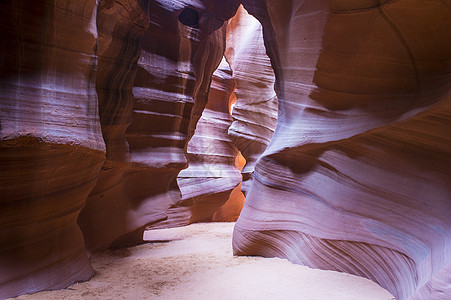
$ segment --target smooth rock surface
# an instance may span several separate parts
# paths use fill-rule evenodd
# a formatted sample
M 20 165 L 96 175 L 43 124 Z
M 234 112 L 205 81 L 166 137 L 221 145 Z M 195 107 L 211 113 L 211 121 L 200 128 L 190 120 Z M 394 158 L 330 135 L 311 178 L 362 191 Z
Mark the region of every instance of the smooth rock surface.
M 88 280 L 93 274 L 84 246 L 82 234 L 76 222 L 78 215 L 95 183 L 105 156 L 105 146 L 101 134 L 95 87 L 95 79 L 97 30 L 95 25 L 97 4 L 95 0 L 56 1 L 3 1 L 0 5 L 0 31 L 2 38 L 0 45 L 1 60 L 0 67 L 0 268 L 0 298 L 47 289 L 63 288 L 76 281 Z
M 194 222 L 219 221 L 216 217 L 216 213 L 227 201 L 244 203 L 244 197 L 234 193 L 234 198 L 229 200 L 232 192 L 241 182 L 241 174 L 235 164 L 238 151 L 230 139 L 227 133 L 232 121 L 230 109 L 234 85 L 229 65 L 224 58 L 221 63 L 213 74 L 209 95 L 208 102 L 196 127 L 195 133 L 189 143 L 187 150 L 188 168 L 181 171 L 178 175 L 177 180 L 182 196 L 181 201 L 169 209 L 168 225 L 175 226 L 169 223 L 181 225 L 187 225 Z M 239 213 L 227 216 L 225 210 L 221 215 L 221 219 L 235 219 Z M 171 216 L 177 216 L 174 220 Z M 182 210 L 186 214 L 181 214 Z
M 262 26 L 254 17 L 248 14 L 241 5 L 238 12 L 229 22 L 227 29 L 227 36 L 225 56 L 231 67 L 235 88 L 236 101 L 233 106 L 232 116 L 234 120 L 229 129 L 229 135 L 247 162 L 242 171 L 243 180 L 242 189 L 245 194 L 252 184 L 252 174 L 257 160 L 269 144 L 275 128 L 277 117 L 277 99 L 274 89 L 275 78 L 269 57 L 267 56 L 263 38 Z
M 446 33 L 451 26 L 451 7 L 449 1 L 385 1 L 379 4 L 372 1 L 268 1 L 243 1 L 246 8 L 262 22 L 267 50 L 274 66 L 279 104 L 279 117 L 273 139 L 255 167 L 254 181 L 235 229 L 233 242 L 235 254 L 285 257 L 294 262 L 317 268 L 342 271 L 367 277 L 389 290 L 398 299 L 449 299 L 451 248 L 451 174 L 449 170 L 451 154 L 451 71 L 451 41 Z
M 134 0 L 123 0 L 121 1 L 102 1 L 99 6 L 97 20 L 98 41 L 97 50 L 98 61 L 96 76 L 96 90 L 98 95 L 100 120 L 103 138 L 106 145 L 106 158 L 95 187 L 87 198 L 86 203 L 78 218 L 78 223 L 83 233 L 86 248 L 89 253 L 104 250 L 118 237 L 128 232 L 125 212 L 129 206 L 124 189 L 124 175 L 130 164 L 130 156 L 128 143 L 125 137 L 125 132 L 130 124 L 133 105 L 133 97 L 132 90 L 137 68 L 137 63 L 141 49 L 142 39 L 149 25 L 147 2 L 140 3 Z
M 225 47 L 226 20 L 232 17 L 238 7 L 238 2 L 234 1 L 223 2 L 219 1 L 181 1 L 177 2 L 162 0 L 149 3 L 150 25 L 144 37 L 135 81 L 133 87 L 134 102 L 131 123 L 126 132 L 126 138 L 129 144 L 131 165 L 125 176 L 124 190 L 129 206 L 125 211 L 126 215 L 125 222 L 129 234 L 123 236 L 113 243 L 114 247 L 142 241 L 142 233 L 147 226 L 165 221 L 168 217 L 167 210 L 181 200 L 180 192 L 176 179 L 179 172 L 187 167 L 186 148 L 208 99 L 208 94 L 213 74 L 222 59 Z M 191 24 L 195 18 L 195 11 L 199 15 L 198 24 Z

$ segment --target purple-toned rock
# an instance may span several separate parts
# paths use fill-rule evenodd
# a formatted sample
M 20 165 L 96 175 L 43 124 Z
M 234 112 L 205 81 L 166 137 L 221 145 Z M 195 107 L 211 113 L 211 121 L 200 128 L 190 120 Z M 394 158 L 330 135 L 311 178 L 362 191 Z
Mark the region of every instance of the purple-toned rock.
M 232 192 L 241 182 L 241 175 L 235 164 L 238 151 L 231 141 L 228 135 L 228 129 L 232 123 L 232 117 L 230 113 L 230 109 L 234 85 L 230 68 L 227 62 L 223 59 L 217 70 L 213 74 L 213 78 L 208 97 L 208 102 L 197 125 L 195 133 L 189 143 L 187 150 L 187 158 L 190 166 L 180 172 L 177 179 L 181 192 L 182 197 L 180 201 L 168 210 L 169 219 L 162 225 L 171 226 L 179 226 L 201 221 L 217 221 L 215 214 L 225 203 L 229 198 Z M 232 218 L 224 212 L 220 215 L 224 219 Z M 243 201 L 238 196 L 230 201 Z
M 98 44 L 97 48 L 98 62 L 96 77 L 96 90 L 98 95 L 100 120 L 103 137 L 106 145 L 106 158 L 95 187 L 87 198 L 86 203 L 78 218 L 78 223 L 83 233 L 86 248 L 89 253 L 104 250 L 116 239 L 127 232 L 125 211 L 129 208 L 128 200 L 125 196 L 124 185 L 124 175 L 130 164 L 128 143 L 124 135 L 132 119 L 133 97 L 132 90 L 137 68 L 137 64 L 141 48 L 141 41 L 149 25 L 147 5 L 134 0 L 123 0 L 121 1 L 102 1 L 98 9 L 97 23 L 98 37 Z
M 97 2 L 88 0 L 80 1 L 3 1 L 0 5 L 0 29 L 2 40 L 0 44 L 1 61 L 0 66 L 0 266 L 0 299 L 47 289 L 63 288 L 77 281 L 88 280 L 93 274 L 84 246 L 82 233 L 77 225 L 77 217 L 95 183 L 105 156 L 105 146 L 101 134 L 95 87 L 96 47 L 97 39 L 96 20 Z
M 142 233 L 146 227 L 163 221 L 168 218 L 167 210 L 181 200 L 180 192 L 177 182 L 177 176 L 180 171 L 187 167 L 186 148 L 208 99 L 208 94 L 213 74 L 222 59 L 225 47 L 226 27 L 226 20 L 233 16 L 238 6 L 238 1 L 200 1 L 193 3 L 189 1 L 174 2 L 161 0 L 150 2 L 149 11 L 150 25 L 143 39 L 136 77 L 133 87 L 134 98 L 132 116 L 132 121 L 125 134 L 130 150 L 130 166 L 126 172 L 124 182 L 124 196 L 127 200 L 129 207 L 124 210 L 125 225 L 129 234 L 120 237 L 112 246 L 119 246 L 142 241 Z
M 252 183 L 252 175 L 256 161 L 267 147 L 273 134 L 277 118 L 277 99 L 274 89 L 274 83 L 275 79 L 270 60 L 266 53 L 261 24 L 241 6 L 237 13 L 229 22 L 227 30 L 227 45 L 225 55 L 232 69 L 235 86 L 236 103 L 234 104 L 232 113 L 234 121 L 229 130 L 229 134 L 233 142 L 238 148 L 247 162 L 242 171 L 243 179 L 242 191 L 247 193 Z
M 235 229 L 233 245 L 236 254 L 286 257 L 293 262 L 319 268 L 346 272 L 370 278 L 388 290 L 399 299 L 442 299 L 451 297 L 450 290 L 449 264 L 451 260 L 451 172 L 451 120 L 451 42 L 446 32 L 451 26 L 451 8 L 444 1 L 386 1 L 377 4 L 372 1 L 268 1 L 243 1 L 245 8 L 262 22 L 266 47 L 276 74 L 276 87 L 279 104 L 278 123 L 270 144 L 255 166 L 254 181 Z

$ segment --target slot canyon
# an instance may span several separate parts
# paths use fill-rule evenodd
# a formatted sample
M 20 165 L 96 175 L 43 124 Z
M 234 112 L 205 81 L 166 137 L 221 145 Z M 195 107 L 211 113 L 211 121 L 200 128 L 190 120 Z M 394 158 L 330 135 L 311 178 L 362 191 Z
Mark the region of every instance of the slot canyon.
M 32 0 L 0 1 L 1 26 L 0 103 L 0 300 L 50 290 L 62 290 L 101 275 L 96 259 L 109 252 L 117 260 L 128 253 L 139 253 L 145 243 L 169 241 L 177 228 L 189 228 L 187 234 L 208 240 L 230 231 L 231 239 L 224 239 L 229 264 L 233 257 L 261 257 L 270 263 L 276 258 L 313 269 L 339 272 L 372 281 L 397 299 L 451 300 L 451 0 Z M 154 266 L 165 263 L 166 257 L 156 250 L 148 255 Z M 285 272 L 275 267 L 254 272 Z M 115 299 L 107 290 L 102 299 Z M 218 228 L 196 226 L 220 223 Z M 192 246 L 179 242 L 182 250 Z M 205 296 L 197 299 L 223 299 Z M 236 295 L 225 299 L 242 299 Z M 287 299 L 275 296 L 266 299 Z

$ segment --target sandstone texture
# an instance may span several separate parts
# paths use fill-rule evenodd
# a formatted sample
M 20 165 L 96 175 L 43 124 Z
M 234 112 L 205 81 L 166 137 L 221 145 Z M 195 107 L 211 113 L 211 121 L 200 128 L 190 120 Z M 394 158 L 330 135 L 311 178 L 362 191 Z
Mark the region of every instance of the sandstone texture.
M 188 142 L 194 134 L 194 130 L 208 101 L 208 94 L 213 74 L 222 59 L 225 47 L 226 21 L 232 17 L 238 6 L 237 2 L 222 4 L 218 1 L 207 5 L 207 1 L 201 1 L 191 4 L 189 2 L 155 1 L 150 3 L 149 10 L 151 23 L 144 37 L 140 57 L 138 61 L 138 69 L 133 88 L 134 101 L 132 115 L 132 122 L 128 128 L 125 135 L 130 147 L 130 159 L 131 165 L 125 176 L 125 196 L 130 207 L 127 211 L 126 224 L 129 234 L 120 238 L 114 245 L 127 244 L 136 240 L 142 241 L 142 234 L 147 226 L 165 221 L 168 217 L 167 210 L 181 201 L 180 189 L 177 184 L 177 174 L 188 165 L 186 155 Z
M 252 184 L 252 175 L 256 161 L 267 147 L 273 134 L 277 118 L 277 99 L 274 89 L 275 76 L 269 58 L 266 53 L 263 37 L 262 27 L 257 19 L 247 13 L 241 5 L 238 12 L 229 22 L 227 29 L 227 36 L 225 57 L 232 68 L 236 100 L 233 107 L 232 115 L 234 120 L 229 129 L 229 135 L 247 162 L 242 171 L 243 181 L 242 188 L 243 192 L 247 192 Z
M 132 120 L 133 97 L 132 90 L 134 81 L 138 66 L 137 62 L 141 51 L 142 39 L 149 25 L 147 5 L 139 3 L 133 0 L 124 0 L 122 1 L 102 1 L 99 6 L 97 20 L 98 41 L 97 50 L 98 60 L 96 78 L 96 89 L 98 97 L 100 122 L 104 141 L 106 146 L 106 158 L 96 184 L 86 201 L 85 207 L 81 212 L 78 219 L 78 223 L 83 233 L 86 249 L 90 253 L 108 248 L 112 242 L 120 236 L 128 232 L 126 216 L 129 205 L 125 192 L 124 179 L 126 172 L 130 167 L 130 152 L 125 133 Z
M 277 126 L 270 144 L 255 166 L 254 181 L 235 229 L 233 243 L 235 254 L 274 256 L 284 257 L 294 262 L 318 268 L 342 271 L 370 278 L 391 292 L 398 299 L 444 299 L 450 297 L 451 227 L 451 175 L 450 170 L 451 146 L 451 75 L 451 42 L 447 33 L 451 25 L 451 6 L 449 1 L 269 1 L 243 1 L 245 8 L 262 22 L 266 47 L 275 71 L 279 108 Z
M 233 220 L 239 214 L 246 193 L 246 202 L 233 232 L 233 250 L 235 254 L 286 258 L 295 263 L 317 268 L 349 273 L 371 279 L 400 299 L 451 299 L 451 38 L 451 2 L 447 0 L 348 0 L 179 0 L 23 0 L 0 2 L 0 299 L 43 290 L 64 288 L 73 283 L 89 280 L 94 273 L 88 258 L 95 252 L 142 242 L 144 229 L 180 226 L 195 222 Z
M 181 171 L 177 179 L 182 197 L 176 206 L 170 208 L 168 221 L 172 224 L 172 216 L 177 216 L 178 221 L 174 224 L 185 225 L 200 221 L 218 221 L 215 214 L 229 198 L 232 192 L 241 182 L 241 174 L 235 164 L 238 153 L 237 149 L 228 136 L 228 129 L 232 123 L 232 117 L 230 113 L 230 109 L 234 85 L 230 68 L 224 58 L 213 75 L 207 104 L 197 125 L 195 133 L 189 143 L 187 150 L 188 168 Z M 239 197 L 239 191 L 230 202 L 243 202 L 243 196 Z M 227 216 L 222 214 L 221 219 L 238 217 L 233 215 Z
M 225 44 L 225 20 L 231 17 L 237 6 L 233 1 L 228 8 L 221 4 L 208 6 L 201 1 L 192 5 L 186 1 L 174 3 L 170 1 L 109 1 L 101 3 L 97 27 L 99 31 L 99 64 L 97 84 L 100 107 L 100 116 L 106 147 L 107 158 L 95 188 L 88 199 L 87 204 L 80 216 L 79 223 L 84 233 L 87 250 L 91 252 L 103 250 L 111 246 L 118 247 L 142 242 L 142 235 L 145 228 L 153 224 L 160 225 L 173 222 L 168 217 L 168 209 L 181 201 L 180 191 L 176 179 L 179 172 L 187 167 L 186 148 L 202 111 L 206 104 L 212 75 L 223 55 Z
M 212 75 L 222 59 L 225 47 L 226 22 L 236 11 L 239 2 L 203 1 L 98 1 L 92 0 L 78 1 L 48 0 L 41 3 L 30 1 L 0 3 L 2 17 L 0 131 L 1 197 L 0 206 L 0 298 L 47 289 L 63 288 L 74 282 L 88 280 L 93 274 L 87 255 L 107 248 L 142 241 L 142 231 L 150 224 L 167 218 L 167 209 L 181 199 L 175 176 L 187 165 L 185 154 L 187 144 L 206 104 Z
M 94 186 L 105 156 L 105 147 L 99 123 L 95 79 L 97 30 L 95 24 L 97 5 L 96 1 L 81 1 L 3 1 L 0 5 L 1 22 L 0 109 L 0 298 L 47 289 L 62 288 L 76 281 L 88 280 L 93 274 L 84 246 L 82 234 L 75 221 L 90 191 Z

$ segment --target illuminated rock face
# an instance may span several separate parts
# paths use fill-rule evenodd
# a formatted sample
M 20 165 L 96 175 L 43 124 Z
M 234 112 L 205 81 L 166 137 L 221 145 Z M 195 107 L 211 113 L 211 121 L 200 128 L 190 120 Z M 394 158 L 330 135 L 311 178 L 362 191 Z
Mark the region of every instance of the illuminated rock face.
M 35 1 L 23 0 L 0 3 L 2 42 L 0 46 L 0 298 L 47 289 L 62 288 L 74 282 L 89 279 L 93 273 L 87 253 L 141 241 L 144 227 L 228 218 L 227 209 L 217 207 L 238 192 L 239 174 L 232 164 L 237 151 L 229 142 L 233 141 L 248 161 L 243 172 L 248 199 L 235 230 L 233 245 L 235 253 L 285 257 L 297 263 L 361 275 L 376 281 L 400 299 L 443 299 L 451 297 L 451 172 L 451 64 L 451 11 L 449 1 L 409 1 L 243 0 L 246 9 L 260 21 L 263 28 L 242 11 L 230 22 L 227 34 L 225 23 L 236 12 L 238 1 L 103 0 L 59 0 Z M 229 114 L 231 85 L 235 85 L 236 102 L 229 136 L 224 132 L 232 121 Z M 224 173 L 200 172 L 215 164 L 224 166 Z M 212 89 L 211 78 L 225 53 L 231 72 L 225 63 L 218 69 Z M 187 166 L 187 157 L 192 166 L 179 177 L 181 197 L 176 175 Z M 215 203 L 208 210 L 205 205 L 214 194 Z M 249 180 L 255 167 L 253 183 Z
M 223 56 L 225 41 L 225 27 L 223 22 L 232 16 L 237 7 L 237 3 L 208 5 L 201 1 L 191 5 L 189 1 L 174 3 L 170 1 L 150 1 L 140 5 L 133 1 L 114 2 L 101 3 L 98 21 L 99 35 L 99 76 L 97 88 L 101 105 L 100 114 L 104 138 L 107 146 L 107 158 L 97 185 L 91 194 L 79 219 L 84 235 L 87 248 L 89 252 L 102 250 L 112 245 L 116 247 L 140 242 L 145 228 L 152 224 L 159 224 L 168 218 L 168 208 L 181 201 L 176 175 L 187 166 L 185 148 L 206 103 L 212 74 Z
M 177 179 L 178 172 L 187 167 L 186 151 L 187 143 L 193 134 L 197 123 L 208 100 L 208 93 L 213 74 L 222 59 L 225 47 L 226 21 L 233 16 L 238 6 L 237 2 L 230 1 L 225 4 L 217 0 L 208 5 L 208 1 L 199 1 L 195 3 L 166 1 L 153 1 L 149 7 L 151 24 L 144 38 L 133 89 L 134 100 L 131 124 L 125 134 L 129 144 L 131 165 L 125 176 L 125 196 L 130 207 L 127 211 L 126 224 L 128 231 L 132 233 L 120 238 L 114 245 L 120 245 L 137 239 L 142 241 L 142 233 L 147 226 L 161 222 L 168 218 L 167 210 L 181 200 Z
M 451 72 L 451 41 L 446 32 L 451 26 L 451 9 L 449 3 L 441 1 L 386 1 L 377 5 L 372 1 L 269 1 L 243 1 L 246 8 L 262 22 L 265 34 L 265 42 L 275 70 L 279 103 L 279 117 L 273 139 L 255 167 L 254 182 L 248 194 L 244 208 L 235 228 L 233 243 L 235 253 L 285 257 L 294 262 L 318 268 L 338 270 L 368 277 L 389 290 L 398 299 L 442 299 L 451 297 L 451 275 L 449 266 L 451 261 L 451 171 L 451 100 L 450 96 Z
M 0 5 L 2 42 L 1 46 L 0 157 L 2 183 L 0 187 L 0 298 L 47 289 L 62 288 L 74 282 L 89 279 L 93 273 L 86 253 L 104 249 L 112 244 L 118 246 L 143 239 L 139 234 L 150 223 L 166 218 L 167 208 L 181 199 L 175 180 L 177 173 L 186 166 L 185 148 L 206 103 L 212 74 L 223 57 L 225 42 L 225 22 L 236 12 L 238 1 L 177 1 L 78 1 L 48 0 L 43 3 L 28 1 Z
M 132 90 L 137 68 L 137 63 L 141 49 L 142 39 L 149 25 L 147 6 L 131 0 L 123 1 L 102 1 L 99 6 L 97 19 L 98 41 L 98 46 L 97 50 L 98 62 L 96 77 L 96 90 L 98 95 L 100 120 L 103 136 L 106 146 L 106 159 L 95 187 L 87 198 L 85 207 L 81 212 L 78 219 L 78 223 L 83 233 L 86 248 L 89 253 L 106 249 L 116 238 L 128 232 L 126 225 L 126 212 L 128 208 L 128 203 L 124 189 L 124 175 L 130 164 L 128 143 L 125 137 L 125 132 L 131 122 L 131 116 L 133 105 L 133 97 Z
M 232 121 L 230 110 L 232 94 L 234 87 L 230 67 L 224 58 L 218 68 L 213 75 L 207 104 L 197 125 L 195 133 L 189 143 L 187 150 L 188 168 L 181 171 L 177 179 L 182 196 L 181 200 L 168 211 L 168 220 L 162 224 L 157 224 L 158 227 L 165 226 L 181 226 L 200 221 L 217 221 L 235 217 L 223 212 L 220 218 L 218 212 L 227 200 L 234 202 L 244 201 L 243 196 L 239 197 L 239 192 L 234 198 L 229 200 L 232 192 L 241 182 L 241 175 L 235 164 L 238 151 L 229 138 L 227 133 Z
M 100 128 L 95 87 L 96 47 L 97 33 L 95 24 L 97 5 L 96 1 L 7 1 L 0 4 L 2 42 L 0 46 L 1 57 L 0 70 L 0 239 L 0 298 L 47 289 L 62 288 L 74 282 L 88 279 L 94 274 L 85 251 L 81 232 L 76 223 L 77 217 L 90 191 L 94 186 L 105 156 L 105 148 Z
M 252 175 L 256 161 L 267 147 L 273 134 L 277 118 L 277 99 L 274 89 L 274 74 L 269 57 L 266 54 L 263 38 L 261 24 L 253 17 L 241 6 L 237 13 L 229 22 L 227 32 L 226 51 L 225 55 L 232 69 L 235 88 L 236 101 L 232 113 L 234 121 L 229 130 L 229 134 L 233 142 L 246 160 L 246 164 L 242 171 L 243 178 L 242 191 L 247 192 L 252 182 Z

